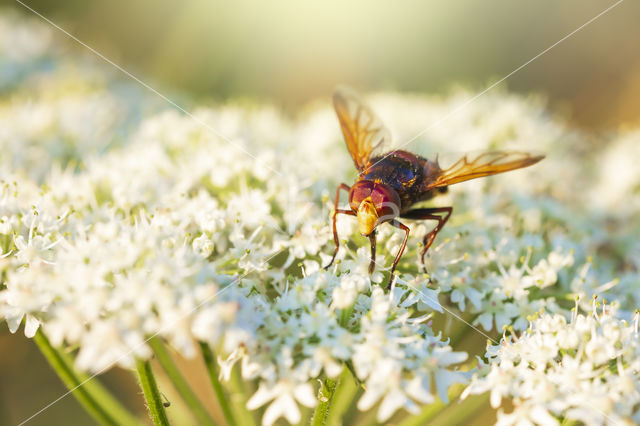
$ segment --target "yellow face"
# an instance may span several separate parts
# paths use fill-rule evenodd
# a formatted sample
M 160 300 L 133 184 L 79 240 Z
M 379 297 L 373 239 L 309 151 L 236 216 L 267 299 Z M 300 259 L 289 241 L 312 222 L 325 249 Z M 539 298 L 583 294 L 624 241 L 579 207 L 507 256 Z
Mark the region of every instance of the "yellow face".
M 362 235 L 366 236 L 370 235 L 373 231 L 377 223 L 378 219 L 378 215 L 375 207 L 371 197 L 366 197 L 360 204 L 357 211 L 357 217 L 359 225 L 359 230 Z

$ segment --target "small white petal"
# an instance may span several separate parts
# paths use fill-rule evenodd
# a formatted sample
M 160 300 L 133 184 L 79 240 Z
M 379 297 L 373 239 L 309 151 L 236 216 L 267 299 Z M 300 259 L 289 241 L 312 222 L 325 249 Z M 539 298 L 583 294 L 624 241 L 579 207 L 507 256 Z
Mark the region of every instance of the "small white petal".
M 482 326 L 486 331 L 490 331 L 493 327 L 493 318 L 491 314 L 487 313 L 483 313 L 478 317 L 474 323 L 480 323 Z
M 490 399 L 490 403 L 491 405 L 494 409 L 499 407 L 501 403 L 502 397 L 502 395 L 499 389 L 494 388 L 491 392 Z
M 557 426 L 559 423 L 557 419 L 549 413 L 549 411 L 542 406 L 536 405 L 530 411 L 533 419 L 535 419 L 536 423 L 542 426 Z
M 255 410 L 274 398 L 276 395 L 274 391 L 276 387 L 269 389 L 266 384 L 261 383 L 258 389 L 251 398 L 247 401 L 246 406 L 249 410 Z
M 357 404 L 357 408 L 362 411 L 365 411 L 369 409 L 379 400 L 382 395 L 382 391 L 376 387 L 368 387 L 364 394 L 359 400 Z
M 19 327 L 21 323 L 23 317 L 22 315 L 14 317 L 10 317 L 6 319 L 9 329 L 10 333 L 15 333 Z
M 317 399 L 314 395 L 313 387 L 308 382 L 303 384 L 297 385 L 294 389 L 293 393 L 297 401 L 304 405 L 308 407 L 315 407 L 317 403 Z
M 383 400 L 378 411 L 377 415 L 377 419 L 379 422 L 383 422 L 390 418 L 396 411 L 408 402 L 407 396 L 400 390 L 397 389 L 390 392 Z
M 267 409 L 264 414 L 262 421 L 262 426 L 270 426 L 280 417 L 284 416 L 291 424 L 297 424 L 300 420 L 301 414 L 297 405 L 291 395 L 287 394 L 283 394 L 272 403 Z
M 27 338 L 31 338 L 34 337 L 39 327 L 40 323 L 38 319 L 30 315 L 27 315 L 26 317 L 24 333 Z
M 455 383 L 467 383 L 466 373 L 441 369 L 435 372 L 435 377 L 436 385 L 439 397 L 443 402 L 448 403 L 448 390 L 451 385 Z
M 341 373 L 343 369 L 342 365 L 335 362 L 330 362 L 325 365 L 325 372 L 329 378 L 334 378 L 338 377 Z
M 416 377 L 407 384 L 406 389 L 407 394 L 411 396 L 411 398 L 425 404 L 433 402 L 435 398 L 429 391 L 428 387 L 429 383 L 428 379 L 426 380 L 421 380 L 420 378 Z

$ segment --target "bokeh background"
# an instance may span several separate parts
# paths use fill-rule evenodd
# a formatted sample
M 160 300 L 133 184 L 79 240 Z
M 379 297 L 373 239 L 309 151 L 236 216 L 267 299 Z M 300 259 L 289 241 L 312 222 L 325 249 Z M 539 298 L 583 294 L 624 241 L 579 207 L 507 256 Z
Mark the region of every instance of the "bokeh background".
M 164 93 L 181 93 L 196 101 L 234 97 L 264 98 L 289 108 L 296 108 L 312 99 L 329 94 L 337 84 L 345 83 L 362 90 L 383 90 L 443 93 L 458 85 L 479 90 L 509 73 L 601 12 L 615 1 L 591 0 L 513 2 L 502 0 L 406 1 L 399 5 L 389 2 L 351 1 L 299 2 L 278 0 L 269 2 L 192 0 L 182 1 L 68 0 L 60 3 L 43 0 L 24 0 L 26 4 L 46 16 L 100 52 Z M 637 24 L 640 3 L 627 0 L 509 78 L 504 84 L 512 91 L 547 95 L 551 106 L 579 126 L 599 130 L 640 123 L 640 28 Z M 33 14 L 18 3 L 7 1 L 8 5 L 27 15 Z
M 491 0 L 382 2 L 297 2 L 280 0 L 267 2 L 176 1 L 70 0 L 63 2 L 24 0 L 28 5 L 184 107 L 241 98 L 257 99 L 277 105 L 292 114 L 313 102 L 325 102 L 337 84 L 348 84 L 364 92 L 383 90 L 445 94 L 461 86 L 478 92 L 502 78 L 607 8 L 614 1 L 588 0 L 519 2 Z M 640 3 L 627 0 L 510 77 L 502 85 L 512 92 L 545 96 L 553 114 L 562 116 L 569 124 L 591 134 L 597 143 L 598 135 L 640 125 Z M 33 344 L 20 335 L 10 335 L 4 326 L 0 333 L 0 424 L 15 424 L 64 393 L 64 388 L 47 366 Z M 72 398 L 66 398 L 28 424 L 92 424 Z M 127 372 L 111 371 L 105 382 L 126 395 L 132 409 L 143 407 L 136 388 Z M 62 33 L 57 33 L 68 55 L 80 57 L 92 54 Z M 40 19 L 18 2 L 3 1 L 3 11 Z M 482 424 L 490 418 L 476 420 Z

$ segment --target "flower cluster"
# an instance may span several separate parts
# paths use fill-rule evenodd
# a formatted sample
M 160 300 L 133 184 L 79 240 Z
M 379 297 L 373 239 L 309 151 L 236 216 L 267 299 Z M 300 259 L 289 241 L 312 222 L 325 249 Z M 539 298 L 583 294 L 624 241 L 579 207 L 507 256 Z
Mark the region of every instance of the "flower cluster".
M 577 421 L 588 425 L 640 423 L 640 342 L 638 324 L 640 314 L 636 313 L 631 323 L 619 318 L 614 307 L 603 304 L 601 310 L 596 309 L 595 299 L 592 314 L 578 314 L 578 306 L 569 322 L 561 315 L 544 314 L 532 321 L 530 328 L 520 335 L 505 335 L 501 343 L 487 349 L 489 364 L 481 366 L 463 395 L 490 392 L 492 406 L 498 409 L 503 399 L 512 399 L 514 407 L 511 413 L 499 412 L 498 423 L 503 425 L 516 424 L 534 424 L 555 425 L 563 421 Z
M 321 190 L 308 180 L 300 180 L 295 157 L 282 157 L 279 165 L 256 167 L 254 160 L 203 131 L 199 123 L 170 112 L 146 121 L 128 146 L 85 161 L 84 171 L 53 171 L 41 186 L 19 178 L 2 183 L 3 289 L 0 293 L 0 313 L 14 332 L 25 317 L 25 334 L 31 337 L 40 325 L 55 346 L 77 347 L 76 366 L 100 373 L 116 363 L 130 368 L 135 357 L 148 358 L 151 354 L 144 340 L 158 334 L 186 357 L 195 355 L 195 341 L 205 341 L 220 352 L 225 372 L 240 360 L 244 379 L 259 381 L 259 389 L 247 406 L 253 409 L 270 402 L 263 420 L 267 425 L 282 416 L 295 423 L 301 415 L 295 401 L 308 406 L 315 406 L 314 379 L 321 376 L 336 377 L 348 363 L 368 389 L 358 406 L 364 410 L 379 402 L 379 418 L 382 422 L 402 407 L 415 412 L 419 403 L 433 402 L 435 391 L 444 398 L 450 384 L 466 380 L 454 367 L 468 356 L 454 351 L 428 326 L 431 308 L 441 309 L 436 297 L 424 304 L 408 286 L 399 286 L 389 295 L 369 279 L 367 250 L 341 251 L 334 271 L 324 271 L 319 266 L 327 261 L 331 239 Z M 204 121 L 229 112 L 204 112 L 199 117 Z M 260 110 L 257 117 L 244 116 L 240 124 L 262 119 Z M 413 284 L 427 292 L 425 279 Z M 342 224 L 341 232 L 352 234 L 348 224 Z
M 339 264 L 333 272 L 320 269 L 330 237 L 322 204 L 311 199 L 312 189 L 297 186 L 294 175 L 283 176 L 270 169 L 253 168 L 251 158 L 231 151 L 225 156 L 211 152 L 211 138 L 191 135 L 199 128 L 192 120 L 174 114 L 162 116 L 162 125 L 181 130 L 174 140 L 156 127 L 157 119 L 143 126 L 135 144 L 88 162 L 86 172 L 64 172 L 50 177 L 46 187 L 23 194 L 22 184 L 5 183 L 2 199 L 5 289 L 0 292 L 0 312 L 14 332 L 26 315 L 25 333 L 31 337 L 40 323 L 55 345 L 78 346 L 77 367 L 100 372 L 115 363 L 131 367 L 134 357 L 148 357 L 147 336 L 160 335 L 187 357 L 195 354 L 194 340 L 206 341 L 226 355 L 223 364 L 227 370 L 240 359 L 244 379 L 260 379 L 260 388 L 248 405 L 255 408 L 274 398 L 263 420 L 269 425 L 282 414 L 295 423 L 300 415 L 293 398 L 305 405 L 314 405 L 312 380 L 323 373 L 330 378 L 339 374 L 345 361 L 352 364 L 359 379 L 369 386 L 359 405 L 364 410 L 381 400 L 379 419 L 384 420 L 401 407 L 416 411 L 416 402 L 432 402 L 430 385 L 434 376 L 439 394 L 445 396 L 449 385 L 465 377 L 449 367 L 464 360 L 467 354 L 454 352 L 429 326 L 425 306 L 420 306 L 421 315 L 415 316 L 414 309 L 421 302 L 407 285 L 387 294 L 369 280 L 366 251 L 339 253 Z M 284 222 L 284 215 L 303 215 L 304 222 Z M 436 298 L 428 305 L 441 310 Z M 185 135 L 178 147 L 170 144 Z M 285 196 L 294 189 L 295 199 Z

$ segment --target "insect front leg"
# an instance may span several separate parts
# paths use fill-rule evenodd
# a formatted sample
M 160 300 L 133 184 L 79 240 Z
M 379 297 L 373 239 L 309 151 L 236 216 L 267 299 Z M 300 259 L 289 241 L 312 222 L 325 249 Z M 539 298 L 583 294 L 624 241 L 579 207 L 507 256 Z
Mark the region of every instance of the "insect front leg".
M 374 272 L 375 266 L 376 244 L 376 231 L 374 228 L 374 230 L 369 236 L 371 247 L 371 258 L 369 267 L 369 271 L 368 269 L 370 275 Z
M 394 277 L 394 272 L 399 261 L 405 249 L 409 234 L 410 230 L 407 226 L 396 220 L 393 220 L 389 222 L 392 226 L 402 229 L 406 233 L 402 244 L 397 254 L 392 267 L 389 280 L 387 287 L 387 290 L 389 290 L 393 281 Z
M 423 247 L 421 255 L 421 264 L 424 272 L 427 273 L 425 262 L 425 255 L 432 244 L 437 234 L 442 228 L 448 220 L 452 212 L 452 207 L 440 207 L 438 208 L 425 208 L 410 210 L 402 214 L 401 217 L 409 219 L 424 220 L 435 220 L 438 222 L 434 229 L 425 235 L 423 242 Z
M 353 216 L 357 215 L 353 211 L 349 210 L 342 209 L 338 209 L 339 200 L 340 196 L 340 190 L 344 189 L 348 192 L 351 188 L 347 185 L 345 183 L 341 183 L 338 187 L 336 191 L 335 199 L 334 203 L 333 224 L 333 233 L 335 246 L 335 250 L 331 260 L 328 265 L 325 266 L 324 269 L 328 269 L 333 263 L 335 259 L 339 249 L 339 240 L 338 238 L 336 220 L 339 213 Z

